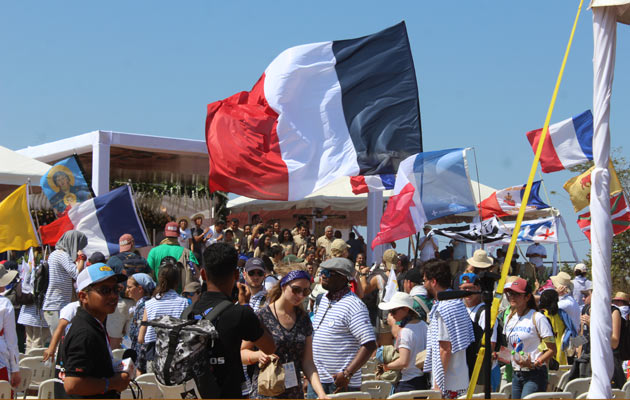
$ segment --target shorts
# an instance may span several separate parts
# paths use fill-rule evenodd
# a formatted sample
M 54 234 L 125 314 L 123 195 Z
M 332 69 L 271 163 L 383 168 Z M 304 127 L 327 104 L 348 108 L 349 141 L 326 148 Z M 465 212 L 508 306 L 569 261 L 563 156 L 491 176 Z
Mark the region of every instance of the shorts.
M 128 331 L 128 326 L 131 321 L 132 316 L 129 312 L 129 310 L 134 304 L 133 300 L 124 298 L 120 298 L 117 305 L 115 312 L 107 316 L 106 327 L 109 337 L 121 339 Z

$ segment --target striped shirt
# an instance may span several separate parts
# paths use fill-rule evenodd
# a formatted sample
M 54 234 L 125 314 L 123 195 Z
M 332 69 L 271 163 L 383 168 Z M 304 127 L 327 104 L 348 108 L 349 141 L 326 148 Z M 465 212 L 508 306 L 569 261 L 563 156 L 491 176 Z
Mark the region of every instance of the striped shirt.
M 266 301 L 267 293 L 267 291 L 263 289 L 251 296 L 249 303 L 250 306 L 254 312 L 256 312 L 263 306 Z
M 169 315 L 176 318 L 180 318 L 181 314 L 189 305 L 187 299 L 178 295 L 175 291 L 171 289 L 158 298 L 154 297 L 147 301 L 145 305 L 145 310 L 147 314 L 147 320 L 151 321 L 165 315 Z M 148 325 L 144 341 L 146 343 L 156 342 L 157 337 L 154 328 Z
M 59 250 L 55 250 L 50 255 L 48 259 L 49 271 L 49 283 L 42 309 L 46 311 L 59 311 L 66 305 L 72 301 L 72 295 L 74 291 L 73 280 L 77 280 L 78 272 L 77 267 L 66 252 Z
M 376 339 L 370 322 L 367 307 L 354 293 L 348 292 L 340 300 L 331 302 L 327 296 L 323 296 L 313 321 L 313 358 L 322 383 L 334 383 L 333 375 L 344 370 L 351 363 L 361 346 Z M 349 384 L 350 387 L 361 387 L 361 374 L 359 369 L 352 377 Z

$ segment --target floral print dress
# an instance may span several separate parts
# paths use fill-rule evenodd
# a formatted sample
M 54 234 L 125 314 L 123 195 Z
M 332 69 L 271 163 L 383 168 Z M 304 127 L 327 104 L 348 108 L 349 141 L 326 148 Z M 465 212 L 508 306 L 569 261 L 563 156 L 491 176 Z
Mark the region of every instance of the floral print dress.
M 300 311 L 298 313 L 296 322 L 293 327 L 289 330 L 282 326 L 271 310 L 269 304 L 257 312 L 258 317 L 271 334 L 276 345 L 276 350 L 275 354 L 279 357 L 281 365 L 293 361 L 298 381 L 298 385 L 286 390 L 281 394 L 272 398 L 293 399 L 299 399 L 304 398 L 301 375 L 302 373 L 302 359 L 304 354 L 306 338 L 313 335 L 313 330 L 310 318 L 306 312 Z M 269 398 L 258 394 L 258 388 L 257 384 L 259 371 L 258 365 L 256 365 L 253 374 L 250 398 Z

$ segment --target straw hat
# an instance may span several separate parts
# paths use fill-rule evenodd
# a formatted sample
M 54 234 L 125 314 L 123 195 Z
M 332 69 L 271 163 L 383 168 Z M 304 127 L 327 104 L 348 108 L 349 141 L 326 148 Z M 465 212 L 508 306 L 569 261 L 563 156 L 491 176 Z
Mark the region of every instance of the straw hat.
M 492 257 L 489 257 L 486 251 L 482 249 L 479 249 L 474 252 L 473 256 L 467 259 L 468 264 L 476 268 L 488 268 L 492 266 L 494 261 Z
M 623 301 L 627 303 L 630 303 L 630 295 L 624 292 L 617 292 L 613 298 L 612 300 Z
M 14 270 L 7 270 L 4 264 L 0 264 L 0 287 L 2 287 L 6 286 L 12 282 L 14 280 L 18 273 L 18 271 Z
M 571 276 L 567 273 L 563 271 L 559 273 L 557 274 L 559 275 L 551 276 L 550 279 L 557 290 L 559 286 L 563 286 L 567 288 L 572 291 L 573 285 L 571 281 Z
M 389 269 L 396 266 L 398 262 L 399 258 L 397 252 L 393 249 L 389 249 L 384 252 L 383 257 L 383 262 L 387 265 L 385 266 Z

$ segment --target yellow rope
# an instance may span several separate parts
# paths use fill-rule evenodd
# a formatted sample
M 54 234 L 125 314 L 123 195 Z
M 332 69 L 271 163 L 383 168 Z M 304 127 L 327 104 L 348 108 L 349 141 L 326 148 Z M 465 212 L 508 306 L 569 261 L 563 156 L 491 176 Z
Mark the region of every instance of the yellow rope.
M 539 161 L 540 157 L 547 134 L 552 114 L 568 57 L 583 4 L 583 0 L 580 0 L 578 9 L 564 56 L 553 93 L 532 165 L 530 171 L 526 187 L 522 197 L 521 204 L 511 239 L 501 272 L 501 276 L 494 297 L 491 310 L 491 330 L 496 320 L 505 282 L 512 259 L 513 252 L 516 245 L 516 241 L 524 215 Z M 482 342 L 471 378 L 466 397 L 471 398 L 474 393 L 475 388 L 482 365 L 485 352 L 485 333 Z

